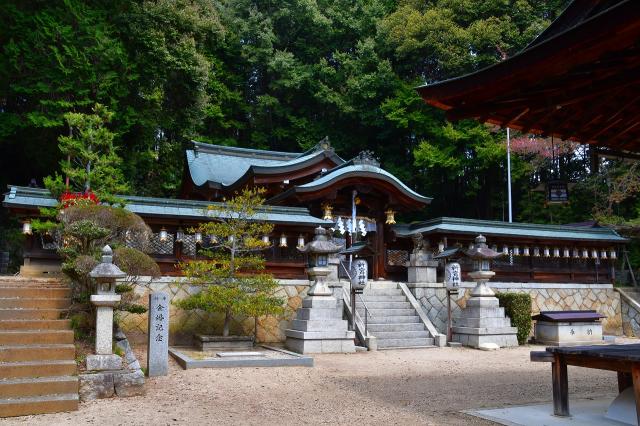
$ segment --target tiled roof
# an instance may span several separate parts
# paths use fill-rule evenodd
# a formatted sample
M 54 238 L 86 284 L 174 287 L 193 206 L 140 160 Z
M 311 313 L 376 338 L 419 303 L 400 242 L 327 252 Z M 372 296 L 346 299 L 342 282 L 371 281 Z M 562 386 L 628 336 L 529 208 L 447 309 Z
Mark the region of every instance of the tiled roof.
M 213 219 L 221 216 L 213 216 L 218 212 L 207 210 L 207 206 L 220 205 L 220 203 L 188 200 L 130 196 L 120 196 L 126 203 L 125 208 L 143 217 L 169 217 L 187 219 Z M 307 208 L 275 206 L 265 206 L 265 208 L 256 215 L 256 219 L 278 224 L 298 224 L 314 226 L 331 226 L 332 222 L 311 216 Z M 7 207 L 35 209 L 42 207 L 54 207 L 57 203 L 47 189 L 10 186 L 10 191 L 4 195 L 3 205 Z
M 448 233 L 495 236 L 550 239 L 565 240 L 623 243 L 629 241 L 611 229 L 605 228 L 589 228 L 565 225 L 550 225 L 523 223 L 512 223 L 496 221 L 478 220 L 462 218 L 441 217 L 422 222 L 405 225 L 395 225 L 393 229 L 398 236 L 405 237 L 418 233 Z

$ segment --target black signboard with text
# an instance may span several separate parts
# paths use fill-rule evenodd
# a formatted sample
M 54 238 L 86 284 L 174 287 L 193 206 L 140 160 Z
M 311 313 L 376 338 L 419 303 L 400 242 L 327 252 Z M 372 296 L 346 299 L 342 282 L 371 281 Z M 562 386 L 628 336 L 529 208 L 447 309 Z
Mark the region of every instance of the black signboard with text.
M 563 181 L 552 181 L 547 184 L 547 201 L 550 203 L 565 203 L 569 201 L 569 197 L 568 186 L 567 182 Z

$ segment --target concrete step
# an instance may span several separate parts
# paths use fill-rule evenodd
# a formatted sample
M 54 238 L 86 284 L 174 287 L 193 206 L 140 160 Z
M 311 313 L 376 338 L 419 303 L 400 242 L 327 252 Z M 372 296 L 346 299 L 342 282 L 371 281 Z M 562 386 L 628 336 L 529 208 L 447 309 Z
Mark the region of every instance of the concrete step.
M 366 307 L 371 310 L 374 309 L 408 309 L 412 308 L 410 302 L 404 301 L 366 301 Z M 356 301 L 356 305 L 357 309 L 364 309 L 365 305 L 360 301 Z
M 66 309 L 70 307 L 72 301 L 68 298 L 0 298 L 0 308 L 15 308 L 38 309 Z
M 74 411 L 78 409 L 79 396 L 77 392 L 74 393 L 36 396 L 17 398 L 12 398 L 0 399 L 0 417 L 23 416 L 21 415 L 51 413 L 65 411 Z
M 385 348 L 400 347 L 404 348 L 409 347 L 415 347 L 434 346 L 434 338 L 400 338 L 398 339 L 377 339 L 378 348 Z
M 64 376 L 76 374 L 76 364 L 75 360 L 60 360 L 56 361 L 34 361 L 12 362 L 0 362 L 0 377 L 5 378 L 43 377 L 48 376 Z
M 380 332 L 393 332 L 416 331 L 421 331 L 425 330 L 424 324 L 420 322 L 415 322 L 413 323 L 403 323 L 381 324 L 368 324 L 368 331 L 375 335 Z
M 72 330 L 11 330 L 9 331 L 0 331 L 0 345 L 21 345 L 44 344 L 73 344 L 74 340 L 74 334 Z
M 378 331 L 374 332 L 370 330 L 367 330 L 372 334 L 379 339 L 404 339 L 425 338 L 429 338 L 430 336 L 427 330 L 415 331 Z
M 29 277 L 30 278 L 19 279 L 16 277 L 11 278 L 4 278 L 0 279 L 0 287 L 12 287 L 35 288 L 49 288 L 53 287 L 58 288 L 70 288 L 65 284 L 61 283 L 59 279 L 36 279 Z
M 16 398 L 31 396 L 40 396 L 45 395 L 78 393 L 78 389 L 79 385 L 77 376 L 55 376 L 51 377 L 27 378 L 10 379 L 6 380 L 0 380 L 0 395 Z
M 71 321 L 67 319 L 51 319 L 49 320 L 0 320 L 0 330 L 66 330 L 71 328 Z
M 369 281 L 367 285 L 366 290 L 391 289 L 396 289 L 398 288 L 398 284 L 396 282 L 390 281 Z
M 364 299 L 367 304 L 370 302 L 402 302 L 406 301 L 406 296 L 402 295 L 395 295 L 391 296 L 387 295 L 377 296 L 364 294 L 362 298 Z
M 13 286 L 0 286 L 0 298 L 20 297 L 21 298 L 67 298 L 71 297 L 71 288 L 61 286 L 53 287 L 29 287 L 19 286 L 21 287 Z
M 370 314 L 375 318 L 383 317 L 400 316 L 408 316 L 415 315 L 415 310 L 412 308 L 398 309 L 392 308 L 390 309 L 369 309 Z M 359 308 L 358 311 L 361 316 L 365 315 L 364 314 L 364 308 Z
M 75 358 L 75 346 L 72 344 L 37 344 L 33 345 L 0 345 L 0 362 L 11 362 L 48 360 L 67 360 Z
M 403 323 L 416 323 L 420 321 L 418 315 L 409 315 L 405 316 L 374 316 L 373 318 L 369 317 L 368 322 L 370 326 L 376 324 L 389 324 L 394 323 L 392 324 Z
M 394 289 L 388 288 L 390 289 L 373 289 L 369 290 L 369 289 L 365 290 L 363 294 L 365 297 L 365 301 L 367 297 L 374 296 L 403 296 L 404 298 L 404 294 L 401 289 Z
M 68 310 L 64 309 L 16 309 L 0 308 L 0 320 L 19 320 L 17 319 L 36 320 L 59 319 Z

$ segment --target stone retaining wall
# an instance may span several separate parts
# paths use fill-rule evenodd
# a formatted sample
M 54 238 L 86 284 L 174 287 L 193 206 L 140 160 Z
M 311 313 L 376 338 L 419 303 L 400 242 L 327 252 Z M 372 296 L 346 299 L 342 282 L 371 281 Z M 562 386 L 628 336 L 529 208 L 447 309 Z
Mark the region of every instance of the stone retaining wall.
M 162 277 L 157 279 L 143 278 L 134 286 L 134 302 L 148 306 L 149 293 L 153 291 L 163 291 L 170 295 L 171 300 L 169 326 L 170 345 L 191 344 L 193 334 L 197 333 L 208 334 L 222 334 L 223 315 L 178 309 L 173 302 L 184 298 L 191 294 L 200 291 L 200 287 L 190 285 L 175 277 Z M 274 295 L 285 299 L 285 313 L 277 318 L 273 316 L 262 318 L 257 321 L 257 341 L 263 343 L 281 342 L 285 340 L 284 332 L 294 315 L 296 310 L 300 307 L 309 287 L 308 280 L 280 280 L 280 286 Z M 140 342 L 145 340 L 148 326 L 147 314 L 133 314 L 125 312 L 117 312 L 116 317 L 119 325 L 132 341 Z M 253 335 L 255 323 L 253 318 L 232 319 L 230 334 L 243 335 Z
M 532 299 L 532 310 L 534 314 L 541 311 L 556 310 L 595 310 L 607 317 L 602 320 L 604 334 L 620 335 L 622 331 L 621 303 L 620 296 L 610 284 L 589 284 L 495 283 L 490 282 L 489 286 L 496 292 L 525 292 L 530 294 Z M 442 283 L 419 283 L 408 285 L 439 332 L 446 334 L 447 316 L 447 310 L 446 289 Z M 457 317 L 465 306 L 475 283 L 471 282 L 462 282 L 458 295 L 452 297 L 452 311 L 453 317 Z
M 617 289 L 621 297 L 622 326 L 624 334 L 629 337 L 640 337 L 640 305 L 636 299 L 637 298 L 632 297 L 633 291 L 630 295 L 624 289 Z

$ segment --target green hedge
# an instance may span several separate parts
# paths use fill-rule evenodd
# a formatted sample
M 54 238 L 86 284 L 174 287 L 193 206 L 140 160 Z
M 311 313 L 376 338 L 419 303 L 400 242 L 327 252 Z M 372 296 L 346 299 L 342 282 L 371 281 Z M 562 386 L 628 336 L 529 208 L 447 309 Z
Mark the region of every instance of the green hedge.
M 511 318 L 512 327 L 513 326 L 517 327 L 517 335 L 518 343 L 522 345 L 527 342 L 532 327 L 531 312 L 531 296 L 527 293 L 521 293 L 505 292 L 503 293 L 497 293 L 496 296 L 499 300 L 501 306 L 505 308 L 506 315 Z

